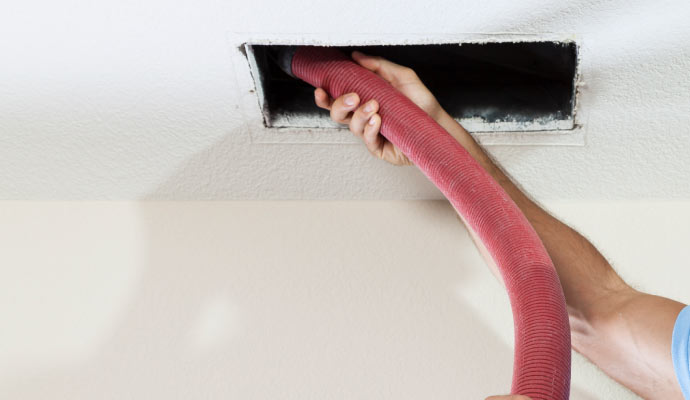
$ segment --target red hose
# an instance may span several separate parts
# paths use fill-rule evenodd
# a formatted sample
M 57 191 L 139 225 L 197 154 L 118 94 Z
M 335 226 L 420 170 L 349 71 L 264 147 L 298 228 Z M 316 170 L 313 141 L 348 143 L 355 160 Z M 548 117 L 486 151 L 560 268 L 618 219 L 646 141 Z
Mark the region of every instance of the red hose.
M 355 91 L 363 103 L 374 98 L 380 103 L 381 134 L 394 144 L 438 187 L 483 243 L 499 268 L 510 299 L 513 314 L 515 348 L 513 372 L 512 393 L 528 396 L 534 399 L 563 400 L 569 398 L 571 352 L 569 323 L 564 296 L 556 271 L 548 254 L 534 229 L 509 196 L 457 141 L 421 109 L 382 78 L 357 64 L 336 48 L 304 46 L 297 49 L 292 59 L 291 70 L 294 75 L 316 87 L 324 88 L 333 98 Z

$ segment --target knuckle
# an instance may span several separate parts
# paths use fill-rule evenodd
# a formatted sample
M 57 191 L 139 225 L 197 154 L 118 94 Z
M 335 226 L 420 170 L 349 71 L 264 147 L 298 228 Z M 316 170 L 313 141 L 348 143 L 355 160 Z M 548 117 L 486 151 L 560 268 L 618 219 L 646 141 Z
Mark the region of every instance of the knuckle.
M 357 120 L 359 122 L 364 122 L 366 119 L 366 113 L 363 108 L 364 107 L 359 107 L 353 114 L 353 120 Z
M 338 122 L 338 118 L 337 116 L 335 103 L 334 105 L 330 110 L 330 115 L 331 119 L 337 122 Z
M 343 112 L 341 104 L 337 103 L 334 103 L 330 110 L 330 117 L 335 121 L 341 123 L 343 123 L 346 113 Z
M 405 76 L 409 78 L 416 78 L 417 76 L 416 72 L 411 68 L 409 67 L 402 67 L 401 73 Z
M 348 126 L 350 131 L 354 134 L 358 136 L 361 136 L 363 132 L 362 131 L 362 130 L 358 128 L 357 124 L 356 124 L 354 119 L 352 119 L 349 124 Z

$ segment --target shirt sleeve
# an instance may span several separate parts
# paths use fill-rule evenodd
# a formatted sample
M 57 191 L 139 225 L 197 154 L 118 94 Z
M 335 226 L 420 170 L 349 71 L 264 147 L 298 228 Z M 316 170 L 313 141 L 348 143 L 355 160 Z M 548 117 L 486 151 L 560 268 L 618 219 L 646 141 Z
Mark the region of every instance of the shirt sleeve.
M 676 320 L 673 331 L 672 340 L 672 357 L 676 376 L 681 388 L 685 399 L 690 400 L 690 361 L 689 357 L 690 329 L 690 306 L 686 306 L 679 314 Z

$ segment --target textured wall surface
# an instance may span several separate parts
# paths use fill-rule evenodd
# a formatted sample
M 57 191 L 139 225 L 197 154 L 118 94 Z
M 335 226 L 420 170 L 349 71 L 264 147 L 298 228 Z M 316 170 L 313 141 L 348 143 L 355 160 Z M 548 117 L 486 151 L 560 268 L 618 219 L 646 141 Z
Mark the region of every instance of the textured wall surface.
M 541 199 L 690 199 L 688 180 L 690 143 L 690 25 L 686 23 L 690 8 L 686 0 L 644 1 L 464 1 L 416 2 L 232 1 L 206 0 L 165 2 L 161 0 L 105 2 L 31 0 L 4 5 L 0 23 L 0 199 L 406 199 L 439 198 L 439 194 L 415 168 L 393 168 L 371 158 L 364 147 L 351 141 L 346 131 L 331 132 L 343 136 L 343 144 L 264 144 L 251 139 L 263 135 L 255 94 L 245 89 L 252 83 L 237 43 L 251 38 L 298 41 L 347 42 L 397 42 L 428 37 L 466 38 L 468 34 L 497 33 L 571 36 L 581 45 L 581 90 L 582 136 L 568 145 L 490 146 L 495 158 L 535 196 Z
M 487 267 L 447 202 L 233 202 L 227 203 L 5 202 L 0 209 L 0 394 L 7 399 L 455 399 L 477 400 L 509 390 L 512 364 L 512 321 L 507 296 Z M 592 239 L 626 279 L 639 288 L 688 302 L 690 203 L 548 203 L 550 209 Z M 573 400 L 620 400 L 636 398 L 577 355 L 573 365 Z

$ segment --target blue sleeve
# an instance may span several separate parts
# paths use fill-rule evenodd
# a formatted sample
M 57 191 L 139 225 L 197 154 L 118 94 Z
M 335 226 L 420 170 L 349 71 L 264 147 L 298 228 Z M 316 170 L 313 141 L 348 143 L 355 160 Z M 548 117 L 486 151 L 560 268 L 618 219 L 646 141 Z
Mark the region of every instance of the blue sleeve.
M 690 400 L 690 362 L 689 358 L 690 320 L 690 306 L 686 306 L 679 314 L 675 323 L 672 338 L 672 357 L 676 375 L 684 396 L 686 400 Z

